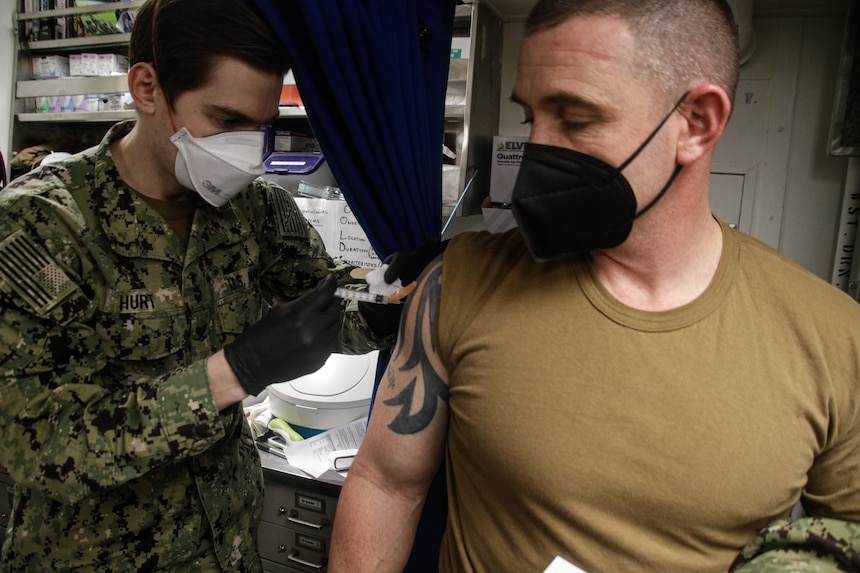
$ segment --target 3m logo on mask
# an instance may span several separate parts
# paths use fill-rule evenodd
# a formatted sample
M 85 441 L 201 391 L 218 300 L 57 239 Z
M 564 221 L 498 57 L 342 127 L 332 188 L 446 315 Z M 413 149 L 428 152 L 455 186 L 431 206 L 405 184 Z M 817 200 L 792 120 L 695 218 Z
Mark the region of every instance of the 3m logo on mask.
M 203 180 L 202 184 L 209 192 L 215 195 L 220 195 L 224 192 L 209 180 Z

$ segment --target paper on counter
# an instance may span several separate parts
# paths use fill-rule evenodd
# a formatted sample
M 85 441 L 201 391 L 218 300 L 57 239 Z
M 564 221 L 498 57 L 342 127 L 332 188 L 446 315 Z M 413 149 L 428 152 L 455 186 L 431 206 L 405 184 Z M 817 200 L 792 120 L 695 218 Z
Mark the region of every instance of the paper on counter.
M 367 422 L 365 417 L 347 424 L 327 431 L 299 442 L 295 442 L 283 449 L 289 464 L 317 478 L 332 468 L 329 454 L 334 451 L 353 449 L 358 449 L 365 434 Z
M 567 561 L 559 556 L 556 556 L 554 560 L 550 564 L 544 571 L 543 573 L 586 573 L 585 571 Z

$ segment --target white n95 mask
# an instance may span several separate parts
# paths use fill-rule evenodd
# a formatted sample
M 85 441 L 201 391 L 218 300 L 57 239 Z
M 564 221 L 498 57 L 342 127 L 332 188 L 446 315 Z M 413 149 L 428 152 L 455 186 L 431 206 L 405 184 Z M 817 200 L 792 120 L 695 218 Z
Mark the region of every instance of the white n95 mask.
M 178 149 L 175 166 L 175 176 L 180 184 L 195 191 L 205 200 L 212 205 L 218 207 L 222 206 L 259 176 L 266 172 L 263 162 L 264 135 L 262 131 L 248 131 L 226 132 L 203 138 L 194 138 L 187 129 L 183 127 L 171 136 L 171 140 Z

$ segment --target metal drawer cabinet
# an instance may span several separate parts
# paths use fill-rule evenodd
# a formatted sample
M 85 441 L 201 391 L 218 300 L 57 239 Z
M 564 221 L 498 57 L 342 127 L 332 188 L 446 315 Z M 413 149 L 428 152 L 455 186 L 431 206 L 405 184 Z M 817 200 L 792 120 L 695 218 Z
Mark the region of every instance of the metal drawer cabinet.
M 277 563 L 263 559 L 262 561 L 263 573 L 304 573 L 303 571 Z
M 318 537 L 330 538 L 340 487 L 324 483 L 282 474 L 274 477 L 266 472 L 265 493 L 262 521 L 312 534 Z
M 259 527 L 258 536 L 258 545 L 261 557 L 265 560 L 290 567 L 304 573 L 324 573 L 327 569 L 328 554 L 330 539 L 289 528 L 276 525 L 266 522 L 262 522 Z
M 328 553 L 340 486 L 309 479 L 291 474 L 264 469 L 265 485 L 265 494 L 262 517 L 258 532 L 258 546 L 266 573 L 325 573 L 327 569 Z

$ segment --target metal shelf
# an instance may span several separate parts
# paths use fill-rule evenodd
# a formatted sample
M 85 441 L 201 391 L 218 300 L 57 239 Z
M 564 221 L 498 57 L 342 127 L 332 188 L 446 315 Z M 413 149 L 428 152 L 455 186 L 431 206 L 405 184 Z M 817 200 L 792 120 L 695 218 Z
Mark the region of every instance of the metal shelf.
M 114 122 L 123 120 L 136 118 L 136 110 L 123 110 L 121 111 L 89 112 L 32 113 L 20 113 L 16 115 L 19 122 L 26 123 L 82 123 L 105 122 Z
M 135 110 L 124 110 L 122 111 L 91 112 L 31 113 L 21 113 L 17 114 L 17 119 L 21 122 L 109 122 L 135 118 L 136 114 Z M 302 118 L 306 117 L 306 112 L 304 107 L 281 107 L 279 110 L 279 117 L 295 117 Z
M 45 40 L 25 42 L 21 42 L 21 49 L 30 51 L 63 50 L 80 47 L 111 46 L 123 46 L 129 44 L 131 33 L 117 33 L 97 36 L 90 36 L 52 40 Z
M 307 117 L 306 108 L 302 106 L 284 106 L 279 108 L 279 117 L 283 118 L 288 117 L 303 118 Z M 447 105 L 445 109 L 445 117 L 449 119 L 458 119 L 462 120 L 465 116 L 465 111 L 466 107 L 463 103 L 458 105 Z
M 307 117 L 306 110 L 305 106 L 283 106 L 279 108 L 279 117 L 283 118 L 286 117 L 290 117 L 303 118 Z
M 445 113 L 445 117 L 451 119 L 464 119 L 466 114 L 466 104 L 459 104 L 457 105 L 446 105 Z
M 48 96 L 97 94 L 104 93 L 122 93 L 128 91 L 128 80 L 127 75 L 108 76 L 72 77 L 64 78 L 29 80 L 19 80 L 16 85 L 16 98 Z
M 472 4 L 464 4 L 462 5 L 457 5 L 455 8 L 455 18 L 460 19 L 470 19 L 472 16 Z
M 20 12 L 15 15 L 15 19 L 19 21 L 55 17 L 93 13 L 106 12 L 117 10 L 126 10 L 139 8 L 143 6 L 146 0 L 134 0 L 122 2 L 108 2 L 95 5 L 81 6 L 41 11 L 25 12 Z
M 128 45 L 130 38 L 130 33 L 116 33 L 110 34 L 78 37 L 74 38 L 26 41 L 20 42 L 20 49 L 31 51 L 64 50 L 81 47 L 106 46 L 119 46 Z M 134 0 L 123 2 L 110 2 L 93 5 L 38 11 L 16 13 L 13 18 L 17 23 L 30 20 L 45 19 L 113 11 L 118 10 L 130 10 L 139 8 L 144 4 L 144 0 Z

